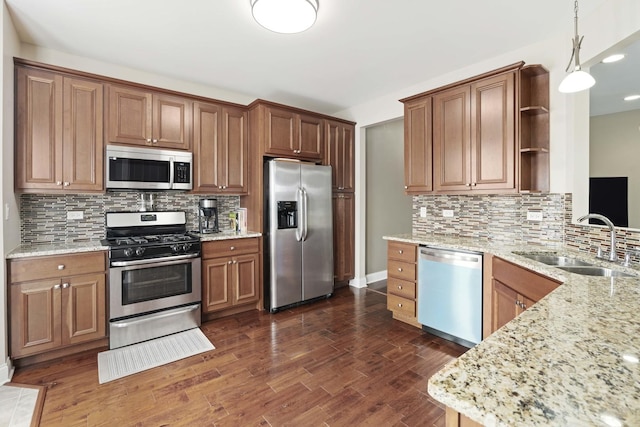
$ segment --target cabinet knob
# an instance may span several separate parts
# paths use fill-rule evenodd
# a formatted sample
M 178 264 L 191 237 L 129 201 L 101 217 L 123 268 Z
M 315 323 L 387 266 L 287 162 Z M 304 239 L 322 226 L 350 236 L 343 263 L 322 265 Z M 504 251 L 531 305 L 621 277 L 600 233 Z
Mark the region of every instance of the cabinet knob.
M 158 139 L 153 139 L 152 142 L 153 144 L 157 144 L 158 143 Z
M 62 286 L 63 289 L 65 289 L 69 287 L 70 286 L 69 283 L 63 283 Z
M 475 186 L 473 187 L 477 186 L 477 183 L 473 182 L 475 183 L 472 183 L 472 186 Z
M 218 189 L 222 189 L 222 186 L 218 186 Z
M 146 141 L 147 143 L 151 143 L 153 141 L 149 138 L 147 138 Z
M 65 269 L 65 265 L 63 264 L 61 264 L 57 266 L 58 271 L 59 270 L 63 270 Z
M 230 250 L 234 251 L 232 250 L 235 250 L 235 248 L 236 247 L 232 246 L 231 245 Z
M 398 271 L 401 272 L 404 270 L 402 268 L 398 268 Z
M 402 285 L 398 285 L 398 289 L 400 290 L 404 289 L 402 287 Z
M 402 303 L 398 303 L 398 307 L 401 308 L 402 308 L 403 304 L 402 306 Z
M 57 290 L 61 288 L 61 286 L 59 283 L 58 285 L 54 285 L 53 288 L 55 290 Z
M 406 185 L 405 184 L 404 189 L 408 189 L 408 186 Z
M 237 260 L 233 260 L 233 264 L 237 264 Z
M 228 264 L 231 265 L 232 263 L 231 259 L 230 261 L 229 259 Z
M 63 186 L 65 186 L 65 187 L 70 185 L 70 183 L 69 182 L 65 182 L 64 181 Z
M 403 250 L 398 250 L 399 255 L 400 254 L 403 254 Z
M 62 186 L 62 181 L 56 181 L 56 185 L 60 186 L 61 184 Z

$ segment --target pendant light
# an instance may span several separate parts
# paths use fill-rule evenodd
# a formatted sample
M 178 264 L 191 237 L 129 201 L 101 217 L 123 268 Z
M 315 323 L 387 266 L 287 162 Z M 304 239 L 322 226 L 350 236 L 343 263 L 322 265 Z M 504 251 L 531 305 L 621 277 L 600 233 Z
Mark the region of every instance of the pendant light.
M 563 79 L 559 87 L 559 91 L 565 93 L 572 93 L 581 91 L 590 88 L 595 84 L 595 80 L 589 73 L 582 71 L 579 58 L 579 53 L 582 41 L 584 36 L 580 37 L 578 34 L 578 0 L 575 0 L 574 10 L 575 14 L 574 22 L 575 24 L 575 34 L 573 40 L 573 52 L 566 70 L 568 72 L 572 65 L 572 60 L 576 59 L 573 67 L 573 71 Z
M 319 5 L 317 0 L 251 0 L 252 13 L 255 20 L 263 27 L 278 33 L 298 33 L 306 30 L 312 26 L 316 20 Z

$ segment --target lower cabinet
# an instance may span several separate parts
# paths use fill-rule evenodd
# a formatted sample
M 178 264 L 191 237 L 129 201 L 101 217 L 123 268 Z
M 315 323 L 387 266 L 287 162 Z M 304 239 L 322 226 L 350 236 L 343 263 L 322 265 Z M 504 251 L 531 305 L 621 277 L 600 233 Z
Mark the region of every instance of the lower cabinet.
M 492 328 L 492 332 L 498 329 L 516 317 L 529 307 L 559 286 L 560 282 L 509 262 L 498 257 L 494 257 L 492 264 Z
M 221 312 L 230 309 L 241 307 L 250 310 L 258 307 L 261 296 L 261 273 L 260 238 L 247 238 L 207 242 L 203 243 L 202 279 L 203 293 L 203 305 L 202 309 L 204 314 Z M 244 311 L 236 310 L 232 312 Z
M 14 359 L 38 354 L 100 339 L 106 337 L 106 310 L 105 289 L 106 277 L 104 253 L 71 255 L 48 257 L 37 257 L 9 262 L 11 282 L 9 289 L 10 297 L 10 354 Z M 88 270 L 94 270 L 93 273 L 75 275 Z
M 388 241 L 387 292 L 387 308 L 392 311 L 394 319 L 399 320 L 417 327 L 421 327 L 417 320 L 417 246 L 413 244 L 394 241 Z

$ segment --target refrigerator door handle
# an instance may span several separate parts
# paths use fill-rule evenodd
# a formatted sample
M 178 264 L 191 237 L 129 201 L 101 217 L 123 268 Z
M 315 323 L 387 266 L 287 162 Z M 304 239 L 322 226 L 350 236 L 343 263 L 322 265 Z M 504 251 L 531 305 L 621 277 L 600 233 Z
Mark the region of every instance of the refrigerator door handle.
M 307 209 L 308 205 L 308 195 L 306 190 L 307 189 L 301 188 L 302 195 L 302 199 L 303 205 L 302 203 L 303 211 L 302 216 L 303 220 L 303 224 L 302 241 L 306 241 L 307 240 L 308 232 L 308 213 Z
M 303 241 L 304 237 L 303 233 L 304 228 L 303 223 L 304 219 L 303 202 L 303 189 L 299 187 L 297 190 L 297 197 L 298 213 L 297 211 L 298 218 L 298 222 L 296 230 L 296 241 Z

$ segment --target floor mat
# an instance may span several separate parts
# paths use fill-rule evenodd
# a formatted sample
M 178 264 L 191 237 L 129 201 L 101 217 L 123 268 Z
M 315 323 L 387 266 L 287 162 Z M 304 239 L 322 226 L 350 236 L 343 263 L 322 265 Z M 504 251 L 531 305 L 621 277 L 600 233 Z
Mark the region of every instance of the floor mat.
M 195 328 L 190 330 L 144 342 L 116 349 L 98 353 L 98 367 L 99 383 L 101 384 L 172 362 L 197 354 L 215 349 L 213 345 L 199 328 Z

